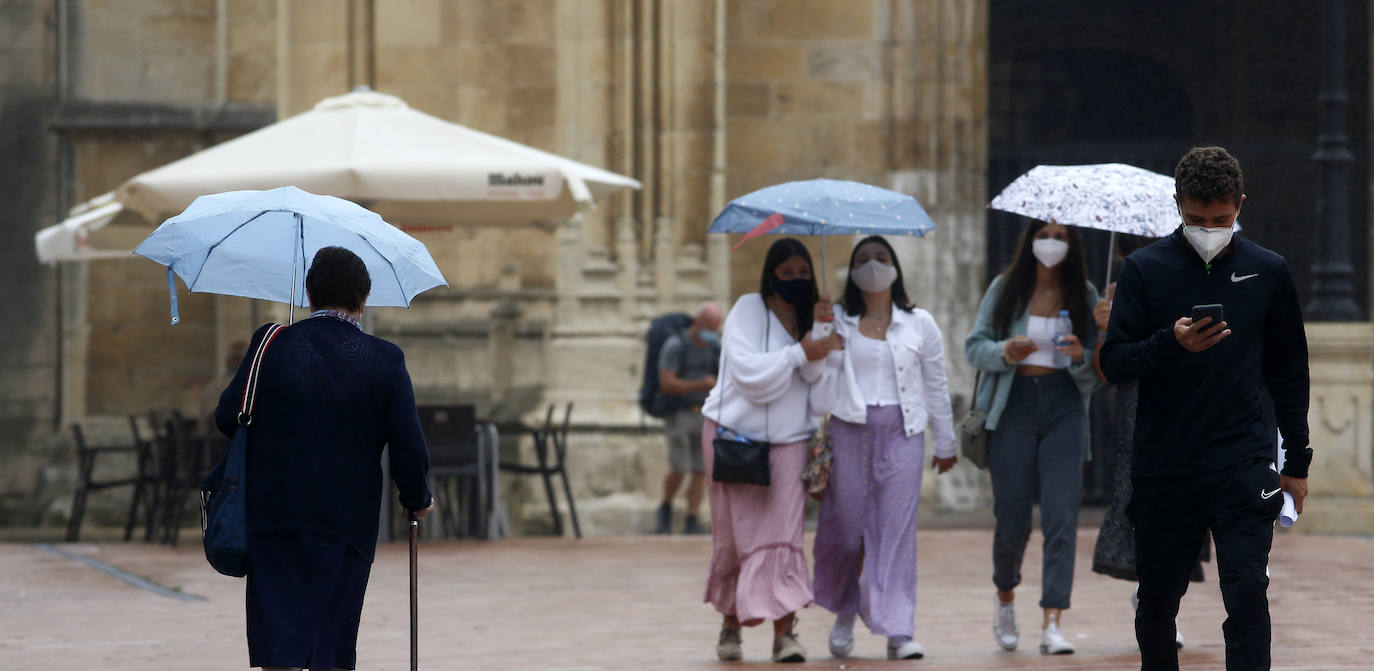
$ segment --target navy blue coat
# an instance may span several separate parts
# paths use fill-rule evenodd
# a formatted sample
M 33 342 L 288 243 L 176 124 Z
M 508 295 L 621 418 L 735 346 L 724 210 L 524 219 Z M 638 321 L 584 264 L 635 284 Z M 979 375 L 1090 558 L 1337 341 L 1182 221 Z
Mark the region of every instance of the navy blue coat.
M 371 562 L 377 541 L 382 487 L 381 453 L 389 443 L 391 472 L 405 509 L 425 509 L 431 500 L 427 484 L 429 457 L 415 407 L 413 390 L 400 348 L 336 318 L 323 316 L 303 320 L 281 330 L 265 353 L 246 454 L 246 495 L 249 532 L 305 530 L 338 539 Z M 226 435 L 233 436 L 251 358 L 267 326 L 258 329 L 234 379 L 222 394 L 214 416 L 218 427 Z

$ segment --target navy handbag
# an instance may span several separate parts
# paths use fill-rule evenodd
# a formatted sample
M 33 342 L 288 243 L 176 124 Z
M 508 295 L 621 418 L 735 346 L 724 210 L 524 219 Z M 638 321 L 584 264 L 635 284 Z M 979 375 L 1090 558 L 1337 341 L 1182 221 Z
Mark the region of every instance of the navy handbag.
M 245 466 L 248 435 L 263 356 L 268 346 L 283 326 L 275 323 L 269 326 L 254 354 L 245 386 L 244 395 L 237 418 L 238 425 L 228 452 L 210 471 L 201 486 L 201 516 L 204 550 L 208 561 L 219 573 L 234 577 L 244 577 L 248 571 L 248 536 L 245 493 Z

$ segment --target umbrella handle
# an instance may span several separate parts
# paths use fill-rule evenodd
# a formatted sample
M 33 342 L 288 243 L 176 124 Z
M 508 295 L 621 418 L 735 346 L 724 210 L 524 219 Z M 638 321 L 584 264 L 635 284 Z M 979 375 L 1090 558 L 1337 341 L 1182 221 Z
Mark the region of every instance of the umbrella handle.
M 177 290 L 175 278 L 175 274 L 171 266 L 168 266 L 167 272 L 170 300 L 170 310 L 171 314 L 170 323 L 173 326 L 177 325 L 180 321 Z

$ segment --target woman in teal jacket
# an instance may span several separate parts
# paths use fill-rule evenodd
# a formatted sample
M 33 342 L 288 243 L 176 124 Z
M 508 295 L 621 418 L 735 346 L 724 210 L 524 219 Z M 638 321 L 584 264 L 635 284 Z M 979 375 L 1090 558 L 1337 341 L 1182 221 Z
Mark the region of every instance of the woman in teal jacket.
M 1082 497 L 1082 463 L 1089 447 L 1086 418 L 1088 399 L 1098 382 L 1092 354 L 1097 339 L 1091 310 L 1098 301 L 1097 291 L 1086 279 L 1081 237 L 1074 228 L 1033 220 L 1022 234 L 1014 261 L 988 286 L 973 329 L 964 342 L 966 359 L 984 375 L 975 402 L 986 414 L 986 428 L 989 432 L 988 465 L 992 481 L 996 522 L 993 548 L 995 600 L 994 637 L 1003 650 L 1014 650 L 1020 640 L 1013 607 L 1014 588 L 1021 582 L 1020 568 L 1031 530 L 1032 506 L 1039 495 L 1044 540 L 1041 607 L 1044 611 L 1040 652 L 1047 654 L 1066 654 L 1075 651 L 1059 630 L 1062 611 L 1070 607 L 1077 523 Z M 1069 334 L 1056 333 L 1056 322 L 1062 313 L 1072 322 Z

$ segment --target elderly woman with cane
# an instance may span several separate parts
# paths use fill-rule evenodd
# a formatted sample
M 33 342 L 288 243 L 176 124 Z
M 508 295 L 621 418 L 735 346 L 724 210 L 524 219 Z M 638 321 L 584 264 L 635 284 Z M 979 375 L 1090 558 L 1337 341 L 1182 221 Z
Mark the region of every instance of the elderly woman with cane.
M 249 537 L 246 592 L 247 634 L 250 666 L 272 669 L 353 669 L 356 661 L 356 640 L 364 597 L 377 540 L 382 487 L 381 454 L 389 444 L 391 472 L 408 515 L 422 519 L 434 506 L 426 482 L 430 462 L 402 352 L 393 344 L 362 332 L 359 321 L 372 283 L 362 259 L 346 249 L 331 246 L 317 252 L 306 277 L 306 290 L 314 311 L 311 317 L 278 331 L 263 355 L 246 461 L 246 507 Z M 251 361 L 247 357 L 224 392 L 214 415 L 219 430 L 233 435 Z M 262 327 L 249 345 L 250 359 L 269 328 Z

